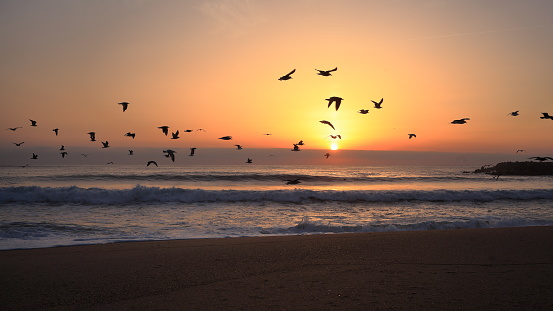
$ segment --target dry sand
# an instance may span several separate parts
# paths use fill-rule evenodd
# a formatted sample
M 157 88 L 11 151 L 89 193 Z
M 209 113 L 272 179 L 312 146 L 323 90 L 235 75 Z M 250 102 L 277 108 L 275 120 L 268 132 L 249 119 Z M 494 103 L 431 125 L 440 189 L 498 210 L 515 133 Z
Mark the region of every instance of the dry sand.
M 539 227 L 346 234 L 342 234 L 141 242 L 22 250 L 0 251 L 1 286 L 0 305 L 2 310 L 77 310 L 369 310 L 553 310 L 553 226 Z

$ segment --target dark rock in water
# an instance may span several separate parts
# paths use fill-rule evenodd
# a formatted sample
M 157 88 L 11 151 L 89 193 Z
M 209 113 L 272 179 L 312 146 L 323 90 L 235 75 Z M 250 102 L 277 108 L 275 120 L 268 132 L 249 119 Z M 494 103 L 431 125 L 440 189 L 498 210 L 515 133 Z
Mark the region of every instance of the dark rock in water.
M 532 162 L 528 161 L 524 162 L 520 162 L 503 162 L 499 163 L 494 166 L 484 166 L 479 169 L 475 170 L 474 173 L 484 173 L 494 175 L 524 175 L 528 176 L 547 175 L 553 175 L 553 162 Z

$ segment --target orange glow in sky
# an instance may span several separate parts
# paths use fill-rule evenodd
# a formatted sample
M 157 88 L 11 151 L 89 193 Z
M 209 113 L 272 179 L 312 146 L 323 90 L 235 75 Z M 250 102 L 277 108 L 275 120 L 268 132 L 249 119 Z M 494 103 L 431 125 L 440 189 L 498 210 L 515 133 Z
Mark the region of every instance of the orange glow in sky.
M 100 147 L 100 141 L 108 140 L 112 146 L 128 148 L 234 148 L 235 143 L 250 148 L 290 148 L 303 139 L 302 149 L 418 151 L 508 153 L 521 149 L 530 150 L 535 155 L 553 155 L 553 120 L 540 120 L 541 112 L 553 113 L 551 82 L 553 43 L 552 2 L 504 0 L 476 1 L 373 1 L 355 0 L 335 1 L 281 0 L 129 1 L 54 1 L 3 1 L 0 7 L 1 62 L 0 123 L 3 128 L 22 127 L 16 131 L 4 130 L 0 138 L 1 148 L 14 148 L 13 142 L 25 141 L 26 146 L 59 146 Z M 338 112 L 324 100 L 332 96 L 342 97 L 343 101 Z M 169 132 L 180 131 L 180 139 L 172 140 L 156 127 L 169 125 Z M 337 67 L 330 77 L 318 75 L 316 69 L 327 70 Z M 466 125 L 450 124 L 453 119 L 470 118 Z M 87 138 L 90 131 L 97 132 L 96 146 Z M 296 68 L 291 80 L 277 79 Z M 130 102 L 128 110 L 123 112 L 118 102 Z M 382 99 L 382 109 L 375 109 L 373 102 Z M 321 124 L 319 120 L 329 120 L 336 128 Z M 29 119 L 38 120 L 38 127 L 30 127 Z M 123 136 L 128 132 L 136 133 L 135 139 Z M 223 136 L 233 136 L 233 141 L 219 140 Z M 408 139 L 407 133 L 417 133 L 417 138 Z M 520 109 L 519 117 L 507 114 Z M 328 135 L 340 135 L 341 139 L 332 140 Z M 59 127 L 59 137 L 51 132 Z M 358 112 L 368 108 L 366 115 Z

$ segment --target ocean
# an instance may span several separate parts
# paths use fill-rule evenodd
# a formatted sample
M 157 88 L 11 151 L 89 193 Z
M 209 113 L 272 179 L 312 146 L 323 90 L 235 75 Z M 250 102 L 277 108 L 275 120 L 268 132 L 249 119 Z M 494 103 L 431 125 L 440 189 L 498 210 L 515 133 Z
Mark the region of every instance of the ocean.
M 311 234 L 331 234 L 353 232 L 369 232 L 553 225 L 553 176 L 502 176 L 495 180 L 491 175 L 469 173 L 478 167 L 406 166 L 375 167 L 365 166 L 274 166 L 257 165 L 161 167 L 100 165 L 96 166 L 52 166 L 0 167 L 0 250 L 133 241 Z M 287 180 L 299 179 L 300 183 L 288 185 Z

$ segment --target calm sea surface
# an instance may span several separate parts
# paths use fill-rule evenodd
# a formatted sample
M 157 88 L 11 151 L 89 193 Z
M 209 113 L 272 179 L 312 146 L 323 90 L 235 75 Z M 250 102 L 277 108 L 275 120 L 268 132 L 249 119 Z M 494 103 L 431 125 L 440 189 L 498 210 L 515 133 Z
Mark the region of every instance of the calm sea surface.
M 553 225 L 553 176 L 501 176 L 497 181 L 488 175 L 464 173 L 477 167 L 380 167 L 288 166 L 197 166 L 172 168 L 106 165 L 96 166 L 0 167 L 0 249 L 28 248 L 130 241 L 300 234 L 313 234 L 494 227 Z M 300 184 L 286 184 L 286 180 L 299 179 Z

